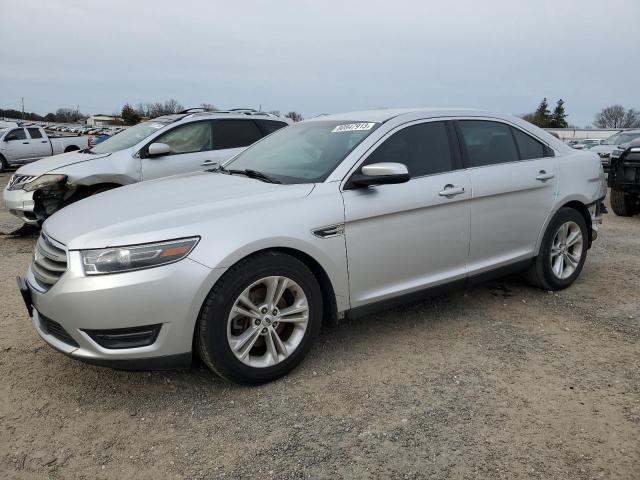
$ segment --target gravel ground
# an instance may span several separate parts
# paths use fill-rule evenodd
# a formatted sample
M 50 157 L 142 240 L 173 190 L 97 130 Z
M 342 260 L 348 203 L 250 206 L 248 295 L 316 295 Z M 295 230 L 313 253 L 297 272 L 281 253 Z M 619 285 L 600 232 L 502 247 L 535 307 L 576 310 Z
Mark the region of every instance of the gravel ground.
M 304 363 L 285 379 L 258 388 L 237 387 L 220 381 L 202 367 L 173 372 L 128 373 L 88 366 L 65 357 L 45 345 L 32 329 L 13 279 L 26 270 L 36 237 L 0 237 L 0 477 L 4 478 L 113 478 L 424 478 L 559 479 L 640 478 L 640 218 L 625 219 L 608 214 L 600 238 L 591 250 L 582 275 L 572 288 L 555 294 L 530 288 L 515 277 L 327 328 Z M 0 230 L 7 232 L 17 226 L 6 211 L 0 211 Z M 5 185 L 9 175 L 0 173 L 0 184 Z

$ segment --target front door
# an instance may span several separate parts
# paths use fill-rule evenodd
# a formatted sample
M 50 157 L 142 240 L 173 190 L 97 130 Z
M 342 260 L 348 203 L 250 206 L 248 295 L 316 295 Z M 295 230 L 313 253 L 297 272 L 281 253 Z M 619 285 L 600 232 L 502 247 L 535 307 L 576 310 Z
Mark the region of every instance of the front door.
M 152 143 L 164 143 L 170 147 L 170 152 L 165 155 L 150 158 L 144 148 L 141 152 L 142 180 L 149 180 L 184 173 L 203 170 L 207 167 L 201 165 L 212 158 L 212 142 L 211 121 L 205 120 L 178 126 L 155 138 Z
M 9 132 L 5 137 L 5 141 L 2 142 L 4 156 L 11 161 L 18 161 L 32 158 L 32 152 L 31 141 L 27 136 L 24 128 L 17 128 Z
M 43 136 L 42 132 L 39 128 L 31 127 L 26 129 L 31 139 L 30 141 L 32 152 L 32 158 L 42 158 L 51 155 L 52 151 L 50 142 L 47 138 Z
M 458 168 L 453 140 L 445 121 L 415 122 L 397 129 L 384 137 L 362 165 L 381 162 L 405 163 L 412 178 L 407 184 L 383 185 L 343 191 L 345 209 L 345 233 L 348 261 L 351 307 L 356 307 L 466 277 L 469 245 L 469 216 L 471 189 L 468 173 Z

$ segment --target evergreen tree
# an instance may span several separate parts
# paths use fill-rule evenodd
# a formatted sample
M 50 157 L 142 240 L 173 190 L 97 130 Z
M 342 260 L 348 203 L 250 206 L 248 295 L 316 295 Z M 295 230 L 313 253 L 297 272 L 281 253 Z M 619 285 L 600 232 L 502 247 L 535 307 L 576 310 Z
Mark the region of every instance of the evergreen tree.
M 548 108 L 548 104 L 545 96 L 541 102 L 536 110 L 534 114 L 533 123 L 539 127 L 543 128 L 547 127 L 550 121 L 551 114 Z
M 565 102 L 561 99 L 559 99 L 554 110 L 552 114 L 549 122 L 547 126 L 553 128 L 568 128 L 568 122 L 566 121 L 567 115 L 565 111 L 564 104 Z
M 121 115 L 122 119 L 126 125 L 133 125 L 137 124 L 140 120 L 140 116 L 132 106 L 127 103 L 122 108 Z

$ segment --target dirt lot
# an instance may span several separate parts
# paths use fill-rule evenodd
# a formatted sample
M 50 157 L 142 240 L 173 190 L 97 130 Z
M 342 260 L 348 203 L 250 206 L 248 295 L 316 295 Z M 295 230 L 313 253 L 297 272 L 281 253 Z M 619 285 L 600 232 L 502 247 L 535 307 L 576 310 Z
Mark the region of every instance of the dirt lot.
M 53 351 L 36 336 L 14 284 L 14 277 L 27 269 L 35 238 L 0 237 L 0 477 L 5 478 L 382 478 L 520 478 L 559 479 L 640 478 L 640 218 L 623 219 L 610 214 L 576 285 L 556 295 L 528 287 L 515 277 L 354 321 L 325 330 L 305 363 L 284 380 L 256 388 L 237 387 L 221 382 L 201 367 L 179 372 L 125 373 L 84 365 Z M 16 225 L 6 211 L 0 211 L 0 230 L 8 231 Z M 0 173 L 2 186 L 9 176 Z

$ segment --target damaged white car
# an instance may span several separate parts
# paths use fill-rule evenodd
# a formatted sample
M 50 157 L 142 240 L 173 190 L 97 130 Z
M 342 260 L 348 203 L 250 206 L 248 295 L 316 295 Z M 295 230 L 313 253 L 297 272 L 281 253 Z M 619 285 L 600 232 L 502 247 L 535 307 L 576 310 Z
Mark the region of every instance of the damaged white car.
M 290 119 L 251 110 L 234 110 L 225 112 L 192 112 L 163 116 L 131 127 L 92 148 L 49 157 L 19 168 L 9 181 L 3 195 L 5 207 L 12 213 L 27 224 L 40 225 L 48 217 L 65 206 L 87 197 L 122 186 L 148 180 L 210 168 L 229 159 L 256 141 L 291 123 Z

